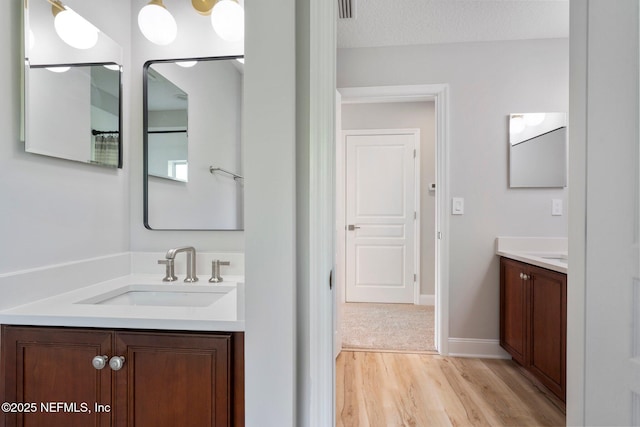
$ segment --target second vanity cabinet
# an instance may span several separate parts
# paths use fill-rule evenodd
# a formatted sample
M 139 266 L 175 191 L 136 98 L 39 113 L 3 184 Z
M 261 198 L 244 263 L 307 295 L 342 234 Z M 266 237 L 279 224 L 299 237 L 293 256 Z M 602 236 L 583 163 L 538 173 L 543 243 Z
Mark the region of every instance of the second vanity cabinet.
M 565 402 L 566 390 L 566 318 L 567 285 L 566 274 L 553 271 L 503 257 L 500 263 L 500 345 L 521 365 L 561 400 Z
M 0 347 L 2 351 L 1 382 L 3 402 L 16 402 L 15 411 L 4 411 L 5 426 L 101 426 L 190 426 L 194 427 L 217 426 L 244 426 L 244 365 L 243 332 L 220 333 L 120 330 L 44 327 L 3 326 Z M 100 369 L 100 361 L 101 356 L 106 356 L 104 367 Z

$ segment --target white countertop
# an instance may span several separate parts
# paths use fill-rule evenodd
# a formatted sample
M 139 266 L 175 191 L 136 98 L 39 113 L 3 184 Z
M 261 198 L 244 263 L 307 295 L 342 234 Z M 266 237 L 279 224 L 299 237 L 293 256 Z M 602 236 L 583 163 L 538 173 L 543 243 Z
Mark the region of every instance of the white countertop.
M 171 285 L 160 280 L 157 275 L 136 274 L 125 276 L 0 311 L 0 324 L 83 327 L 208 331 L 244 331 L 244 285 L 242 277 L 225 276 L 225 282 L 214 284 L 202 279 L 198 283 L 184 285 L 196 290 L 224 285 L 233 288 L 207 307 L 150 306 L 132 305 L 109 305 L 78 303 L 104 293 L 129 285 Z
M 496 255 L 501 256 L 519 261 L 565 274 L 568 274 L 568 263 L 567 242 L 567 238 L 533 238 L 511 237 L 498 237 L 496 240 Z

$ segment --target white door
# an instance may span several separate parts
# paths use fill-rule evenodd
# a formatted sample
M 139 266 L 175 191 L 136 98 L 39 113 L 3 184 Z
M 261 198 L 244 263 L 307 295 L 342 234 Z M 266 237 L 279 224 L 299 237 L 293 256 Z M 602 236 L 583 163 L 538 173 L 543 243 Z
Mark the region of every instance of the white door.
M 416 303 L 414 282 L 416 273 L 416 197 L 416 151 L 419 145 L 419 129 L 402 130 L 344 131 L 346 154 L 346 302 L 353 302 Z

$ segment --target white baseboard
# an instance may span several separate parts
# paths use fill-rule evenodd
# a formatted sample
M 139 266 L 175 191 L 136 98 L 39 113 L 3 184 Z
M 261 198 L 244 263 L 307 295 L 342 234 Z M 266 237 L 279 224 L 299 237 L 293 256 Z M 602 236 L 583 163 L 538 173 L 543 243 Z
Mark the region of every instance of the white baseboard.
M 448 339 L 448 355 L 458 357 L 490 358 L 497 359 L 510 359 L 511 357 L 507 352 L 500 347 L 499 340 L 487 339 L 450 338 Z
M 435 305 L 435 295 L 431 294 L 420 294 L 419 299 L 419 304 L 417 305 Z

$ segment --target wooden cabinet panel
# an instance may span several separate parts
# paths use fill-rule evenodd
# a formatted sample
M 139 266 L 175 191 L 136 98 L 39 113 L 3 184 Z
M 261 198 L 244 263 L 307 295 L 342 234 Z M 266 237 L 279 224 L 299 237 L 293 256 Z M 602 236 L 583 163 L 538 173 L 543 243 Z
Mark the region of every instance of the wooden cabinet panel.
M 500 326 L 500 340 L 501 346 L 507 350 L 513 357 L 517 361 L 523 365 L 527 365 L 527 343 L 528 339 L 527 332 L 528 323 L 527 321 L 528 289 L 526 281 L 521 278 L 522 270 L 521 264 L 503 258 L 501 264 L 501 294 L 500 315 L 501 319 Z
M 566 374 L 566 275 L 539 268 L 531 268 L 531 347 L 529 367 L 539 380 L 559 397 L 564 400 Z
M 4 413 L 4 425 L 9 426 L 85 427 L 90 426 L 107 427 L 111 425 L 111 414 L 107 412 L 97 413 L 94 409 L 95 403 L 111 406 L 111 373 L 108 369 L 96 370 L 91 363 L 93 357 L 111 353 L 111 334 L 107 332 L 98 332 L 91 330 L 79 330 L 18 327 L 3 327 L 2 354 L 2 373 L 4 377 L 4 384 L 1 401 L 6 402 L 18 402 L 24 404 L 35 405 L 26 412 Z
M 202 336 L 198 335 L 176 335 L 164 333 L 134 333 L 118 332 L 116 339 L 116 354 L 125 356 L 125 368 L 115 374 L 117 394 L 117 416 L 120 425 L 168 427 L 180 426 L 189 427 L 226 426 L 230 425 L 231 377 L 229 370 L 231 335 Z
M 500 345 L 511 354 L 513 358 L 535 376 L 538 380 L 564 402 L 566 395 L 566 310 L 567 282 L 564 274 L 505 258 L 501 258 L 500 309 Z

